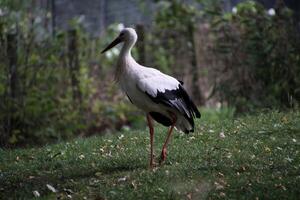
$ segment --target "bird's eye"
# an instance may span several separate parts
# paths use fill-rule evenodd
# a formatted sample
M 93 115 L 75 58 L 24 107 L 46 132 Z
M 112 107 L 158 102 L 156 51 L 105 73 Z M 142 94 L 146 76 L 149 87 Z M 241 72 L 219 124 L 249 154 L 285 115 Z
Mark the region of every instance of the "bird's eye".
M 124 32 L 123 32 L 119 34 L 121 35 L 119 36 L 124 36 Z

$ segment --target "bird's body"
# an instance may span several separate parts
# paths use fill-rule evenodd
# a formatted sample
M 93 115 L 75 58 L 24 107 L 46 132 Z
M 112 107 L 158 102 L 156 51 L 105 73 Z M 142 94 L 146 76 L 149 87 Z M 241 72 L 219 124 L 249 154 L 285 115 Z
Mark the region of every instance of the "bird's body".
M 106 48 L 103 52 L 111 48 L 118 43 L 123 40 L 124 44 L 120 53 L 116 69 L 115 77 L 121 88 L 128 97 L 131 102 L 136 106 L 147 113 L 148 124 L 150 129 L 151 141 L 151 154 L 153 153 L 152 145 L 153 139 L 153 135 L 152 118 L 156 121 L 170 128 L 167 139 L 162 152 L 163 161 L 166 156 L 166 145 L 173 128 L 176 127 L 177 129 L 186 133 L 194 131 L 194 117 L 200 117 L 200 113 L 184 89 L 181 82 L 174 78 L 161 72 L 156 69 L 143 66 L 137 63 L 131 55 L 131 49 L 137 40 L 137 36 L 133 28 L 125 28 L 114 42 Z M 152 155 L 151 155 L 151 160 L 150 165 L 153 166 Z
M 194 130 L 193 123 L 191 123 L 187 120 L 193 117 L 192 111 L 188 110 L 187 103 L 182 95 L 172 96 L 172 94 L 177 93 L 181 94 L 184 90 L 180 82 L 176 79 L 163 73 L 156 69 L 142 66 L 135 62 L 134 58 L 126 58 L 127 62 L 121 66 L 123 67 L 122 73 L 118 79 L 119 84 L 122 89 L 132 103 L 139 108 L 152 116 L 155 120 L 164 125 L 169 126 L 171 122 L 166 121 L 172 121 L 163 118 L 169 118 L 169 114 L 170 112 L 175 114 L 177 119 L 175 126 L 177 129 L 187 133 Z M 127 66 L 124 68 L 125 64 Z

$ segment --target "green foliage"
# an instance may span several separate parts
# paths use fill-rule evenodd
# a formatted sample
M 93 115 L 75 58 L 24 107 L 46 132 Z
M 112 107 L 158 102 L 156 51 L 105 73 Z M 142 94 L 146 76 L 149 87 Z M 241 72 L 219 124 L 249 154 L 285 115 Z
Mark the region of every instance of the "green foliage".
M 215 52 L 224 66 L 222 70 L 217 70 L 216 77 L 221 77 L 222 81 L 219 82 L 218 89 L 231 106 L 236 106 L 238 111 L 252 110 L 256 107 L 275 107 L 283 106 L 288 107 L 295 106 L 299 103 L 300 97 L 299 89 L 300 87 L 300 59 L 299 55 L 300 51 L 300 36 L 295 24 L 292 11 L 285 7 L 278 7 L 275 11 L 275 15 L 269 15 L 262 5 L 253 1 L 247 1 L 236 6 L 236 13 L 230 13 L 214 15 L 212 21 L 212 25 L 214 29 L 216 37 L 215 44 Z
M 44 11 L 40 11 L 34 6 L 27 8 L 31 2 L 22 4 L 15 1 L 1 1 L 1 11 L 3 15 L 0 19 L 0 40 L 1 46 L 0 57 L 0 146 L 7 146 L 41 144 L 72 138 L 80 133 L 82 136 L 97 132 L 103 132 L 108 129 L 119 130 L 124 126 L 139 127 L 142 121 L 136 117 L 136 109 L 120 100 L 120 95 L 112 79 L 114 61 L 118 53 L 117 49 L 101 57 L 101 48 L 109 42 L 117 34 L 116 24 L 109 27 L 103 38 L 93 38 L 83 30 L 80 17 L 70 21 L 70 31 L 57 30 L 52 34 L 44 23 L 42 17 L 46 16 L 49 21 L 51 16 L 45 15 Z M 102 104 L 101 109 L 93 109 L 97 104 Z M 109 108 L 114 112 L 106 112 Z
M 176 62 L 177 57 L 182 54 L 187 55 L 192 54 L 193 50 L 193 35 L 194 27 L 196 19 L 196 10 L 194 6 L 183 3 L 178 0 L 173 1 L 159 1 L 158 11 L 155 17 L 155 21 L 154 34 L 149 40 L 149 41 L 153 40 L 155 51 L 152 50 L 155 62 L 154 65 L 166 72 L 173 73 L 178 73 L 182 72 L 182 67 Z
M 236 108 L 237 112 L 249 111 L 257 108 L 284 107 L 297 107 L 300 99 L 300 56 L 300 38 L 293 12 L 283 5 L 278 4 L 273 13 L 269 14 L 267 10 L 260 4 L 254 1 L 246 1 L 238 4 L 232 13 L 224 12 L 224 0 L 199 0 L 197 4 L 187 4 L 183 1 L 175 0 L 173 1 L 159 1 L 158 5 L 159 9 L 155 19 L 155 30 L 149 41 L 154 41 L 155 51 L 151 50 L 156 61 L 153 65 L 159 67 L 164 71 L 174 74 L 178 77 L 192 80 L 189 87 L 195 100 L 200 103 L 206 103 L 203 95 L 196 96 L 202 91 L 197 90 L 197 83 L 201 76 L 207 76 L 216 87 L 215 97 L 225 105 Z M 208 26 L 210 30 L 206 32 L 208 42 L 206 51 L 210 51 L 209 58 L 196 58 L 195 52 L 194 33 L 201 34 L 195 31 L 199 24 Z M 200 71 L 196 66 L 196 60 L 205 60 L 209 60 L 206 64 L 212 65 L 207 68 L 210 72 L 197 75 Z
M 142 131 L 136 131 L 101 137 L 93 137 L 86 139 L 77 139 L 73 141 L 46 146 L 42 148 L 7 150 L 0 150 L 0 198 L 27 199 L 34 198 L 33 191 L 38 191 L 41 199 L 70 199 L 124 199 L 265 199 L 299 199 L 299 176 L 300 158 L 299 154 L 300 136 L 300 115 L 299 111 L 283 113 L 275 111 L 260 112 L 256 115 L 249 115 L 238 118 L 215 118 L 212 111 L 207 110 L 211 113 L 211 118 L 199 120 L 194 134 L 186 135 L 175 132 L 168 147 L 168 156 L 165 164 L 153 170 L 148 169 L 148 155 L 149 135 L 148 130 Z M 157 157 L 166 136 L 166 128 L 156 125 L 155 132 L 155 150 Z M 47 188 L 47 184 L 53 186 L 57 192 L 53 192 Z

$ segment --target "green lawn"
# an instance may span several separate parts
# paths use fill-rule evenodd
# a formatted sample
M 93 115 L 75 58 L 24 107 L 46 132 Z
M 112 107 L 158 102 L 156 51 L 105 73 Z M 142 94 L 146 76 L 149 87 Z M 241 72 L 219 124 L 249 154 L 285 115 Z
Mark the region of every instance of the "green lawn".
M 28 199 L 35 198 L 32 191 L 38 191 L 41 199 L 183 199 L 300 199 L 300 111 L 282 113 L 273 111 L 233 119 L 230 114 L 226 115 L 204 112 L 202 119 L 197 121 L 197 125 L 195 134 L 186 135 L 175 132 L 169 146 L 168 157 L 165 164 L 153 170 L 148 169 L 149 139 L 148 130 L 130 131 L 119 133 L 113 136 L 95 137 L 84 139 L 78 139 L 69 142 L 46 146 L 41 148 L 10 150 L 0 150 L 0 199 Z M 156 125 L 155 144 L 157 158 L 166 135 L 166 128 Z M 54 186 L 56 192 L 51 191 L 46 185 Z

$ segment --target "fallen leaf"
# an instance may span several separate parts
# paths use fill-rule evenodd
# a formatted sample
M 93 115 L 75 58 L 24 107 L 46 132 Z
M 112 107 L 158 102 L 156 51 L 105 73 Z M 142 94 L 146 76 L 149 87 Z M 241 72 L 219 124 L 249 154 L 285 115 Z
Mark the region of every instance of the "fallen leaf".
M 119 178 L 117 182 L 122 182 L 126 181 L 127 178 L 125 177 L 121 177 L 123 178 Z
M 284 123 L 287 123 L 288 121 L 287 117 L 285 116 L 280 120 Z
M 223 192 L 221 192 L 220 195 L 221 197 L 225 197 L 227 195 Z
M 36 190 L 34 192 L 33 190 L 33 195 L 36 197 L 40 197 L 40 193 Z
M 89 181 L 89 185 L 97 185 L 98 184 L 100 180 L 99 180 L 95 178 L 91 178 Z
M 262 130 L 257 132 L 260 134 L 263 134 L 267 132 L 263 130 Z
M 57 191 L 52 185 L 48 184 L 46 184 L 46 186 L 48 189 L 54 193 L 58 192 Z
M 73 194 L 75 193 L 70 189 L 68 189 L 64 188 L 64 190 L 68 195 Z
M 246 167 L 245 166 L 241 166 L 239 170 L 241 172 L 242 172 L 246 171 Z
M 112 154 L 110 150 L 109 153 L 105 154 L 107 155 L 105 156 L 112 157 Z
M 228 152 L 226 156 L 229 160 L 232 156 L 232 153 Z
M 288 162 L 292 162 L 294 160 L 292 158 L 288 157 L 286 158 L 285 158 Z
M 191 200 L 192 198 L 192 194 L 190 193 L 188 193 L 187 196 L 188 199 Z
M 225 136 L 224 132 L 220 132 L 219 135 L 220 138 L 224 139 L 225 137 Z
M 97 172 L 96 171 L 95 176 L 100 177 L 102 176 L 102 173 L 101 172 Z
M 265 151 L 267 152 L 271 152 L 271 149 L 269 147 L 265 147 Z
M 222 177 L 224 177 L 224 174 L 220 172 L 218 172 L 218 175 Z
M 214 182 L 214 184 L 216 188 L 216 190 L 220 190 L 224 189 L 224 186 L 217 182 Z
M 137 185 L 135 180 L 131 182 L 132 187 L 135 189 L 137 189 Z

